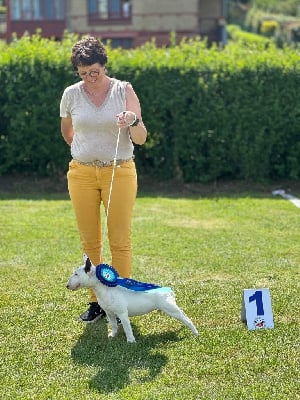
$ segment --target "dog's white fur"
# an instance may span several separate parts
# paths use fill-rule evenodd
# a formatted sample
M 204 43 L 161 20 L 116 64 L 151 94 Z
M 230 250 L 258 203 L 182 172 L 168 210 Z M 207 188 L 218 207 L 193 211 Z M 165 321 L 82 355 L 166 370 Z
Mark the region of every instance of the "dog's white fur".
M 129 318 L 131 316 L 136 316 L 145 314 L 155 310 L 160 310 L 177 319 L 187 326 L 192 331 L 194 335 L 198 335 L 198 331 L 192 322 L 177 305 L 175 300 L 175 296 L 172 291 L 168 292 L 154 290 L 150 290 L 146 292 L 130 290 L 120 286 L 112 287 L 106 286 L 100 282 L 96 276 L 96 268 L 85 255 L 84 258 L 85 264 L 76 270 L 71 276 L 67 284 L 67 288 L 74 291 L 80 288 L 93 288 L 97 298 L 98 303 L 106 313 L 108 319 L 112 329 L 108 337 L 115 337 L 117 334 L 118 326 L 116 316 L 120 319 L 126 335 L 127 342 L 133 343 L 135 340 Z

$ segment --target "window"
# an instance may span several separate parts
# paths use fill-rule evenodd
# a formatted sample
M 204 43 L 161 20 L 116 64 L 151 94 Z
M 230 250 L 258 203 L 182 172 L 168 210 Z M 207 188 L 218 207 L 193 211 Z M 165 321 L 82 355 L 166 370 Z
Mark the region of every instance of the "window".
M 11 19 L 14 20 L 60 20 L 64 19 L 64 2 L 60 0 L 11 0 L 10 7 L 11 5 Z
M 126 0 L 88 0 L 88 13 L 90 20 L 120 20 L 129 19 L 131 16 L 131 6 L 130 1 Z

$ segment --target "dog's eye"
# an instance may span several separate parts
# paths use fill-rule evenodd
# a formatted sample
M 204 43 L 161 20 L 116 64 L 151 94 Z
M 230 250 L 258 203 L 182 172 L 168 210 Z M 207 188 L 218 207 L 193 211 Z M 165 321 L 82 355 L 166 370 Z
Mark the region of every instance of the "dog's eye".
M 76 276 L 78 276 L 78 273 L 76 272 L 73 274 Z

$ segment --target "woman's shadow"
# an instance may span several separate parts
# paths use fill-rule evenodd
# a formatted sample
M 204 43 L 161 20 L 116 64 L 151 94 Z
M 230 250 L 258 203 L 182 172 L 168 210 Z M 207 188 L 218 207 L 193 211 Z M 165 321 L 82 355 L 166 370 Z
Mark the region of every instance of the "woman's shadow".
M 176 333 L 172 332 L 161 333 L 144 336 L 139 335 L 136 327 L 132 324 L 134 334 L 137 339 L 137 343 L 131 344 L 127 343 L 122 326 L 119 327 L 119 332 L 117 337 L 112 339 L 107 337 L 107 325 L 103 320 L 94 324 L 88 324 L 85 330 L 71 351 L 71 356 L 76 363 L 84 365 L 95 366 L 99 368 L 97 374 L 90 379 L 90 388 L 101 393 L 110 393 L 123 388 L 130 383 L 132 383 L 132 376 L 136 383 L 143 383 L 156 377 L 167 363 L 168 358 L 155 349 L 162 343 L 175 342 L 179 340 Z

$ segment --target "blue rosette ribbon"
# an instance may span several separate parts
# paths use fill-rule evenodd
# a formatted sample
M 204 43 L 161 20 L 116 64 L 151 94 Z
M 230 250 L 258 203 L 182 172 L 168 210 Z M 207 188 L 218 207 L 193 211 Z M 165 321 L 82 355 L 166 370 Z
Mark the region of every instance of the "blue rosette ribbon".
M 164 288 L 155 284 L 148 283 L 142 282 L 128 278 L 121 278 L 116 270 L 111 266 L 107 264 L 99 264 L 96 268 L 96 275 L 99 281 L 103 284 L 110 287 L 121 286 L 127 289 L 135 291 L 146 291 L 156 289 L 172 289 L 168 288 Z

